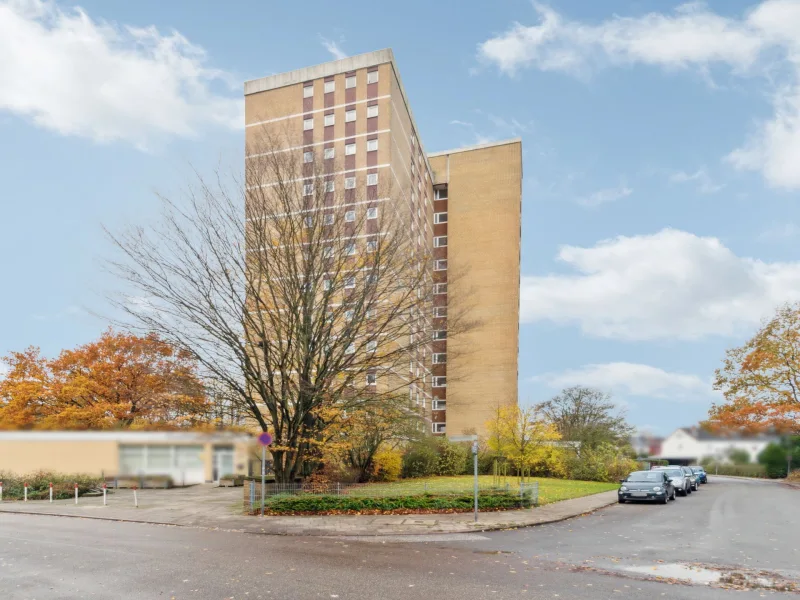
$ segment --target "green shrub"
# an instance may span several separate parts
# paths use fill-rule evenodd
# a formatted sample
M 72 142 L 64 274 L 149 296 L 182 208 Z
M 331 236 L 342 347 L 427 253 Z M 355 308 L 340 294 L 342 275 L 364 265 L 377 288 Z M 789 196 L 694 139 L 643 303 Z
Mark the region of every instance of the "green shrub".
M 53 482 L 53 493 L 54 499 L 66 499 L 74 497 L 74 485 L 78 483 L 78 494 L 82 495 L 101 486 L 102 482 L 101 478 L 83 474 L 61 474 L 42 471 L 23 475 L 18 475 L 4 472 L 0 474 L 0 480 L 3 486 L 3 498 L 10 500 L 20 500 L 24 498 L 24 484 L 28 483 L 28 500 L 34 500 L 49 499 L 49 484 Z
M 604 443 L 593 449 L 583 448 L 579 455 L 575 454 L 569 456 L 566 460 L 568 477 L 575 480 L 609 482 L 615 482 L 625 477 L 631 472 L 639 469 L 639 463 L 628 457 L 619 449 L 611 444 Z
M 427 443 L 419 443 L 411 446 L 403 457 L 402 470 L 402 474 L 404 478 L 428 477 L 436 474 L 438 467 L 439 457 L 434 447 Z
M 452 476 L 461 475 L 466 473 L 467 457 L 471 455 L 469 448 L 464 445 L 451 442 L 444 438 L 439 441 L 437 446 L 438 456 L 438 460 L 436 474 L 442 476 Z
M 717 464 L 712 463 L 703 465 L 708 475 L 721 475 L 745 477 L 764 478 L 768 478 L 767 470 L 763 465 L 755 464 L 742 465 L 724 464 Z
M 733 449 L 728 452 L 728 457 L 731 462 L 735 465 L 746 465 L 751 463 L 750 454 L 746 450 L 742 449 Z
M 273 514 L 344 512 L 379 512 L 420 510 L 425 511 L 468 511 L 473 509 L 473 495 L 448 496 L 429 494 L 382 497 L 360 497 L 320 495 L 276 496 L 265 501 L 265 510 Z M 512 492 L 493 492 L 479 494 L 479 510 L 492 510 L 526 508 L 531 506 L 531 499 L 529 495 L 522 497 Z

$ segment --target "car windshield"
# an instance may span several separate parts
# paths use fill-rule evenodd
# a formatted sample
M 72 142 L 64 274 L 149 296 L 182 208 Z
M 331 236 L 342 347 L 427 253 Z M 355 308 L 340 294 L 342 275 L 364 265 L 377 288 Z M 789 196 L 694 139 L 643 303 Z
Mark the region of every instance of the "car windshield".
M 704 468 L 699 466 L 694 466 L 690 467 L 694 472 L 704 472 Z
M 632 482 L 663 482 L 663 477 L 661 473 L 656 471 L 640 471 L 638 472 L 633 472 L 628 476 L 627 481 Z
M 669 476 L 669 477 L 673 478 L 678 477 L 683 477 L 684 475 L 683 471 L 679 469 L 673 469 L 666 471 Z

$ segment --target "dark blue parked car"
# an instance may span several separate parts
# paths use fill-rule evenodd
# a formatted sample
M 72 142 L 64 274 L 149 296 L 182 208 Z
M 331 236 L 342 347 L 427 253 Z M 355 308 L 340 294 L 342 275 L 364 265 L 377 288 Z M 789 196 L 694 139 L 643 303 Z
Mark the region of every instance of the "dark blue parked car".
M 697 478 L 698 482 L 704 484 L 708 482 L 706 473 L 704 467 L 698 465 L 694 466 L 690 466 Z

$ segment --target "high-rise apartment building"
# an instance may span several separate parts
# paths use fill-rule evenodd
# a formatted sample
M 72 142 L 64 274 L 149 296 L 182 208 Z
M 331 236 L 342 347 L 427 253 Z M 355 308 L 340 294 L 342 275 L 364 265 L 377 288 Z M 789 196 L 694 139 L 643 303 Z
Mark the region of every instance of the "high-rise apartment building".
M 383 50 L 245 82 L 246 144 L 251 149 L 260 135 L 278 133 L 287 150 L 302 151 L 304 156 L 338 157 L 336 171 L 326 172 L 326 177 L 341 178 L 345 187 L 388 181 L 396 191 L 392 201 L 402 203 L 409 234 L 432 260 L 426 262 L 432 287 L 432 313 L 425 321 L 433 331 L 430 352 L 424 352 L 409 368 L 423 371 L 423 376 L 409 384 L 409 395 L 424 412 L 433 433 L 455 435 L 471 432 L 482 433 L 496 406 L 517 402 L 517 375 L 521 217 L 521 141 L 517 139 L 432 154 L 426 154 L 391 50 Z M 447 313 L 457 307 L 473 325 L 448 341 Z

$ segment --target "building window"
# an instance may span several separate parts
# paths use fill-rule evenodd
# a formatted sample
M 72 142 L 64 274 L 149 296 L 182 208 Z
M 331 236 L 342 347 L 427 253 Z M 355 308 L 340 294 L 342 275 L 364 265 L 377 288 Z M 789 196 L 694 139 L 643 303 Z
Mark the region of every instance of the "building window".
M 447 336 L 447 331 L 445 330 L 437 330 L 433 331 L 433 340 L 438 341 L 446 340 Z
M 447 283 L 436 283 L 435 285 L 434 283 L 434 288 L 433 293 L 438 295 L 439 294 L 447 294 Z
M 303 157 L 304 163 L 309 163 L 313 162 L 313 155 L 314 157 L 313 151 L 307 151 L 303 153 Z
M 345 248 L 345 252 L 347 256 L 355 255 L 356 253 L 356 244 L 354 243 L 349 243 Z
M 313 184 L 309 183 L 303 185 L 303 195 L 306 196 L 311 196 L 313 193 L 314 188 Z
M 378 113 L 379 109 L 377 103 L 376 105 L 372 105 L 367 107 L 367 118 L 373 118 L 378 116 Z
M 432 409 L 435 410 L 445 410 L 446 408 L 446 400 L 444 400 L 434 397 L 434 398 L 432 402 Z
M 445 306 L 441 306 L 439 307 L 435 307 L 434 310 L 434 317 L 437 318 L 445 318 L 447 315 L 447 307 Z
M 352 109 L 353 110 L 347 110 L 345 113 L 345 122 L 352 122 L 356 121 L 356 110 Z
M 356 84 L 357 80 L 356 75 L 350 75 L 346 77 L 345 81 L 345 85 L 346 89 L 348 89 L 356 87 Z
M 355 220 L 355 211 L 351 210 L 349 210 L 345 212 L 345 222 L 354 222 Z
M 303 89 L 303 97 L 306 98 L 313 97 L 313 84 L 308 84 L 310 85 L 305 85 Z
M 329 114 L 324 116 L 324 125 L 326 126 L 330 126 L 334 125 L 335 121 L 335 114 Z
M 367 209 L 367 219 L 377 219 L 378 215 L 378 208 L 376 207 L 371 207 Z
M 432 432 L 435 434 L 442 434 L 446 432 L 446 424 L 444 423 L 432 423 Z
M 447 187 L 439 187 L 434 190 L 434 199 L 436 200 L 440 200 L 447 199 L 448 197 L 448 192 Z
M 303 127 L 304 131 L 312 130 L 313 128 L 313 118 L 305 118 L 303 121 Z
M 345 288 L 346 288 L 350 289 L 355 288 L 355 277 L 350 277 L 346 278 L 345 283 Z
M 327 279 L 323 280 L 323 287 L 324 291 L 329 291 L 331 288 L 331 281 Z
M 325 148 L 324 151 L 324 159 L 333 159 L 335 156 L 335 149 L 333 148 Z
M 447 247 L 447 236 L 437 236 L 435 237 L 434 238 L 434 247 L 440 248 L 441 247 Z
M 334 222 L 335 218 L 334 214 L 330 213 L 328 213 L 324 215 L 324 224 L 327 225 L 332 225 Z
M 371 386 L 376 385 L 377 379 L 377 377 L 375 373 L 367 373 L 366 377 L 366 381 L 367 385 Z
M 369 186 L 373 186 L 378 184 L 378 174 L 376 173 L 372 173 L 367 175 L 367 185 Z
M 335 182 L 333 181 L 327 181 L 325 184 L 325 188 L 326 192 L 334 192 L 335 190 Z
M 367 242 L 367 252 L 372 253 L 376 252 L 377 250 L 377 241 L 372 240 Z
M 446 376 L 434 376 L 432 379 L 432 386 L 436 388 L 442 388 L 446 387 Z
M 370 139 L 372 140 L 367 140 L 367 151 L 377 151 L 378 147 L 378 139 Z
M 331 246 L 325 246 L 323 249 L 323 257 L 327 259 L 333 257 L 333 247 Z
M 308 216 L 304 217 L 304 223 L 305 227 L 312 227 L 313 225 L 313 217 L 311 216 Z
M 447 223 L 448 219 L 447 218 L 447 214 L 446 212 L 443 212 L 439 213 L 435 213 L 434 216 L 434 224 L 440 224 Z
M 354 310 L 350 309 L 349 309 L 345 311 L 345 319 L 348 321 L 352 321 L 352 320 L 354 316 Z
M 369 352 L 375 352 L 377 348 L 377 342 L 375 341 L 369 341 L 366 345 L 366 350 Z
M 369 71 L 367 74 L 367 83 L 370 84 L 376 83 L 378 82 L 379 74 L 377 70 L 375 71 Z
M 437 271 L 443 271 L 447 270 L 447 259 L 437 259 L 434 264 L 434 270 Z
M 433 353 L 432 356 L 432 360 L 433 364 L 445 364 L 446 362 L 446 353 Z
M 345 189 L 354 189 L 356 186 L 356 178 L 354 177 L 346 177 L 345 180 Z
M 326 93 L 330 93 L 335 91 L 335 82 L 336 81 L 332 80 L 330 81 L 326 81 L 324 84 L 324 92 Z
M 345 155 L 355 155 L 356 151 L 356 145 L 355 143 L 345 144 Z
M 353 344 L 351 344 L 347 346 L 345 353 L 348 354 L 354 354 L 355 352 L 355 345 Z

